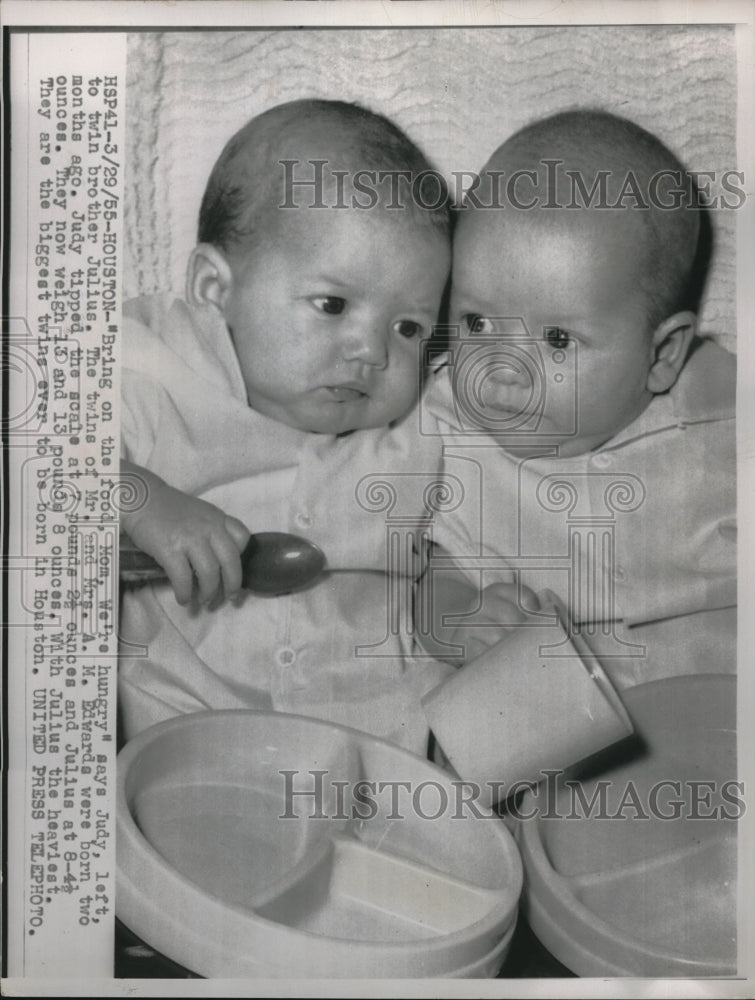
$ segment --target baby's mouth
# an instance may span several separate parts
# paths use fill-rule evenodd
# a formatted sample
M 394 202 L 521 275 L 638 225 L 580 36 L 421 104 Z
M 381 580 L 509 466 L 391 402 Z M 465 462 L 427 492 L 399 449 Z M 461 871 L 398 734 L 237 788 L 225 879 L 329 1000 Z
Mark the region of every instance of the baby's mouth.
M 495 412 L 514 417 L 527 413 L 527 405 L 492 396 L 492 398 L 485 398 L 481 403 L 482 410 L 491 410 Z
M 324 387 L 333 400 L 340 402 L 356 401 L 367 397 L 366 386 L 355 383 L 337 385 Z

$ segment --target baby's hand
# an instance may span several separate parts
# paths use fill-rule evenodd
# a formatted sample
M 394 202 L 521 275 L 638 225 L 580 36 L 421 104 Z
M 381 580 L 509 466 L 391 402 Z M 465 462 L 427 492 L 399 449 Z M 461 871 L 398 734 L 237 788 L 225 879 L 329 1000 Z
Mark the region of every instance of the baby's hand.
M 178 604 L 186 605 L 192 597 L 196 583 L 198 601 L 206 603 L 234 596 L 241 589 L 242 573 L 240 556 L 251 534 L 242 522 L 225 514 L 214 505 L 170 487 L 157 477 L 139 469 L 148 486 L 148 499 L 142 509 L 121 516 L 122 527 L 138 547 L 150 555 L 161 565 L 173 587 Z
M 469 603 L 468 612 L 476 611 L 473 623 L 460 623 L 454 627 L 450 641 L 465 648 L 460 662 L 469 662 L 503 639 L 508 632 L 526 622 L 534 620 L 532 615 L 540 610 L 540 603 L 535 593 L 525 586 L 502 582 L 489 585 Z M 537 624 L 542 623 L 538 617 Z

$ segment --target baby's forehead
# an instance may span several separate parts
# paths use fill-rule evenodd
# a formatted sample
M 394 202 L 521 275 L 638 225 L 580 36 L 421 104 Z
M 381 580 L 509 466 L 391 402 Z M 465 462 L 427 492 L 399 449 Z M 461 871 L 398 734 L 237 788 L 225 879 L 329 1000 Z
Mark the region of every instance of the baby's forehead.
M 353 245 L 355 255 L 376 246 L 391 254 L 415 253 L 422 248 L 445 247 L 450 260 L 451 244 L 450 234 L 419 208 L 394 207 L 389 199 L 381 198 L 367 209 L 352 201 L 355 190 L 340 184 L 337 191 L 324 186 L 322 202 L 316 205 L 306 200 L 286 207 L 273 203 L 258 215 L 258 223 L 249 245 L 274 245 L 285 252 L 286 247 L 310 246 L 320 252 L 327 252 L 329 241 Z M 364 187 L 358 193 L 364 195 Z
M 621 299 L 641 293 L 653 275 L 653 255 L 648 252 L 649 242 L 643 221 L 629 213 L 572 212 L 535 210 L 527 212 L 505 209 L 497 212 L 477 210 L 463 215 L 457 226 L 454 238 L 453 289 L 456 296 L 487 309 L 506 309 L 516 302 L 519 309 L 523 300 L 536 314 L 540 307 L 554 314 L 553 319 L 564 321 L 610 307 L 614 298 Z M 562 308 L 566 315 L 556 315 Z
M 397 253 L 401 252 L 402 243 L 407 237 L 450 245 L 450 226 L 445 180 L 437 172 L 430 170 L 419 172 L 397 167 L 367 166 L 368 160 L 349 148 L 337 148 L 331 156 L 326 155 L 326 146 L 322 143 L 304 157 L 291 156 L 291 147 L 256 178 L 249 177 L 244 207 L 257 218 L 256 235 L 299 233 L 305 239 L 308 232 L 320 232 L 329 225 L 349 229 L 368 241 L 372 235 L 393 241 Z
M 509 205 L 502 207 L 463 208 L 458 215 L 454 242 L 455 252 L 468 252 L 477 246 L 481 250 L 502 252 L 515 245 L 516 251 L 536 254 L 544 248 L 557 244 L 567 250 L 570 246 L 576 252 L 597 256 L 611 248 L 641 247 L 648 239 L 648 214 L 629 207 L 604 210 L 598 209 L 545 208 L 541 206 L 523 209 Z

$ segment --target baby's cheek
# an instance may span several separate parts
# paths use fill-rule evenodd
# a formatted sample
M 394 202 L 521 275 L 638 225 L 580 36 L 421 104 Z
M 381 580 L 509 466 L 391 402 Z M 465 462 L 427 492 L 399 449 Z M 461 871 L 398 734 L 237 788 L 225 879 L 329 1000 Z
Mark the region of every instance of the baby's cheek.
M 408 412 L 415 404 L 419 398 L 421 385 L 420 382 L 420 374 L 418 369 L 411 369 L 406 374 L 403 380 L 400 392 L 397 392 L 403 412 Z

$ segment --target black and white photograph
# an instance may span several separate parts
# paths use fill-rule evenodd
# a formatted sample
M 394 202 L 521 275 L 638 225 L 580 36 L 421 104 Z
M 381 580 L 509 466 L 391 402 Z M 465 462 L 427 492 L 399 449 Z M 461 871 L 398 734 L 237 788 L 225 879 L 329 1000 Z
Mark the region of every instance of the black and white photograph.
M 755 456 L 755 192 L 755 10 L 748 2 L 308 2 L 9 2 L 3 7 L 3 820 L 2 994 L 12 996 L 748 997 L 753 985 L 752 667 Z

